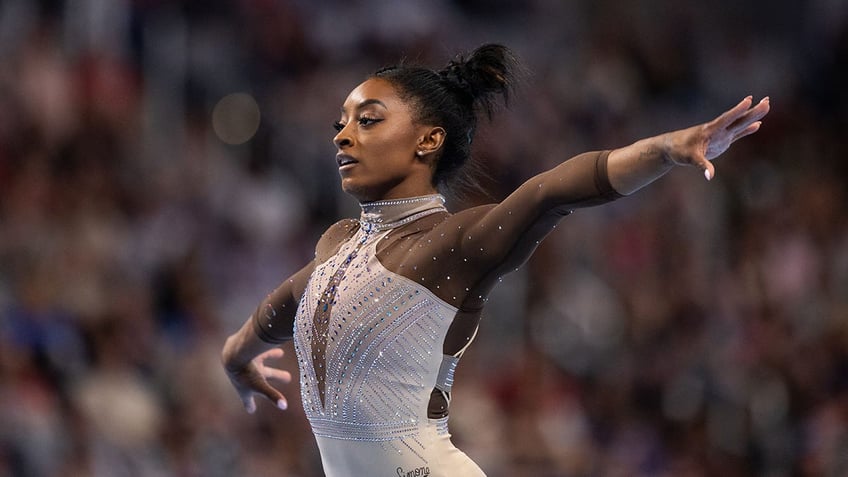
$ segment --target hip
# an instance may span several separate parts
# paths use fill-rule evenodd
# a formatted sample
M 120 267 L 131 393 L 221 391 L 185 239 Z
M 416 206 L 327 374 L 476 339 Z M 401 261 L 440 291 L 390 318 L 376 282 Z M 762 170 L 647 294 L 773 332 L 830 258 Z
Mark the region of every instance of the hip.
M 321 455 L 324 471 L 327 477 L 343 477 L 355 475 L 364 475 L 378 477 L 485 477 L 484 473 L 468 456 L 453 445 L 444 420 L 431 420 L 415 435 L 391 440 L 377 441 L 332 438 L 315 436 Z

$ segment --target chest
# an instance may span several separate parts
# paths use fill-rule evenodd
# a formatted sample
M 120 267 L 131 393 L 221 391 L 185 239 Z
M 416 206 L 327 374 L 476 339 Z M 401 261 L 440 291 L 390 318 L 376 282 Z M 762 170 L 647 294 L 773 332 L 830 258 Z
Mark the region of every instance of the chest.
M 295 322 L 295 345 L 301 367 L 307 407 L 317 412 L 361 409 L 353 397 L 380 389 L 386 392 L 415 395 L 418 400 L 425 402 L 439 366 L 445 336 L 457 311 L 424 287 L 385 268 L 376 256 L 374 242 L 367 239 L 345 243 L 333 257 L 316 267 L 301 301 Z

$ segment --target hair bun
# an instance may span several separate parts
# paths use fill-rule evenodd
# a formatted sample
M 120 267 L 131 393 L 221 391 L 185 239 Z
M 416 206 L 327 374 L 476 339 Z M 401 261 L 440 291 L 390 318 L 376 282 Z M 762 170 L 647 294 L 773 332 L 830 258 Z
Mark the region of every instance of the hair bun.
M 437 157 L 433 177 L 433 184 L 442 186 L 451 183 L 475 183 L 470 177 L 458 172 L 469 163 L 473 138 L 480 113 L 485 112 L 489 120 L 495 112 L 495 107 L 502 100 L 504 105 L 508 105 L 509 94 L 515 86 L 517 75 L 521 70 L 516 59 L 508 48 L 494 44 L 486 44 L 473 51 L 466 57 L 458 56 L 439 72 L 419 65 L 401 64 L 382 68 L 376 71 L 373 76 L 390 82 L 402 100 L 409 104 L 415 123 L 441 127 L 446 131 L 444 143 Z
M 459 56 L 453 60 L 439 73 L 449 87 L 462 93 L 468 97 L 474 105 L 481 108 L 490 117 L 495 108 L 497 98 L 501 97 L 507 104 L 511 90 L 515 87 L 518 61 L 507 47 L 496 44 L 485 44 L 472 51 L 468 57 Z

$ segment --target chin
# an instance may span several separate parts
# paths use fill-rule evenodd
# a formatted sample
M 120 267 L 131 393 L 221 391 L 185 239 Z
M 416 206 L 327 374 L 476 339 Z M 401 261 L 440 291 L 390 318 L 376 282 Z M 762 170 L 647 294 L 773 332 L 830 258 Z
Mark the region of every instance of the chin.
M 375 181 L 367 181 L 357 180 L 352 177 L 343 177 L 341 183 L 342 191 L 354 197 L 360 202 L 371 202 L 384 199 L 390 194 L 396 191 L 398 187 L 403 181 L 400 179 L 395 179 Z
M 377 200 L 375 192 L 369 188 L 349 179 L 343 179 L 341 185 L 342 191 L 358 200 L 360 202 L 367 202 Z

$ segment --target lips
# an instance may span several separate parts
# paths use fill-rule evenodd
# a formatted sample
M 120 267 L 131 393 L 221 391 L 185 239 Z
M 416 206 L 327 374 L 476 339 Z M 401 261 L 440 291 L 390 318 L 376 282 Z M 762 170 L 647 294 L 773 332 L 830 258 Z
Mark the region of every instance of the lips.
M 337 154 L 336 157 L 337 163 L 340 168 L 358 163 L 356 159 L 348 155 L 344 154 Z

